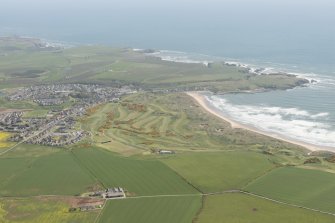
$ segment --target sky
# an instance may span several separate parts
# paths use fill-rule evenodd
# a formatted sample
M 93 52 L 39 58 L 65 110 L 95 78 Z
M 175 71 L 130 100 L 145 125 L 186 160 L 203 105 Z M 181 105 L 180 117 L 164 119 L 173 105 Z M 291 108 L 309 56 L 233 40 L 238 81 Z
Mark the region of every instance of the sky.
M 240 54 L 251 53 L 250 57 L 255 57 L 254 53 L 267 50 L 264 54 L 287 54 L 294 50 L 302 54 L 307 55 L 303 50 L 308 46 L 311 55 L 315 47 L 321 50 L 331 47 L 328 43 L 332 43 L 335 38 L 335 12 L 335 0 L 329 0 L 0 0 L 0 35 L 7 34 L 22 34 L 56 40 L 91 43 L 105 43 L 118 46 L 151 47 L 214 53 L 219 44 L 228 52 L 238 53 L 239 49 L 245 49 Z M 282 50 L 282 45 L 287 45 L 286 51 Z
M 168 22 L 171 19 L 179 18 L 186 21 L 191 19 L 204 24 L 216 19 L 224 19 L 228 20 L 241 21 L 241 25 L 255 22 L 265 24 L 268 22 L 272 24 L 280 25 L 281 21 L 293 20 L 299 22 L 316 22 L 331 25 L 333 24 L 335 1 L 331 0 L 167 0 L 62 0 L 1 0 L 0 13 L 0 25 L 5 26 L 13 21 L 23 25 L 49 22 L 52 27 L 55 21 L 62 21 L 76 24 L 82 21 L 86 22 L 110 19 L 128 21 L 133 23 L 155 19 Z

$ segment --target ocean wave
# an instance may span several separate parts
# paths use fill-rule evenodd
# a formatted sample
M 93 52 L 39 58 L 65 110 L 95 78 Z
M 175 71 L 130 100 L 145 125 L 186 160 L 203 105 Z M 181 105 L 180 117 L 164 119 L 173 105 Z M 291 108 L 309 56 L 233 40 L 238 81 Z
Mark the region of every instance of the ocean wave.
M 179 63 L 194 64 L 204 64 L 206 67 L 210 63 L 214 62 L 213 58 L 207 55 L 201 54 L 195 54 L 178 51 L 164 50 L 160 50 L 155 52 L 147 54 L 152 56 L 159 57 L 161 60 L 166 61 Z
M 234 105 L 227 100 L 218 96 L 208 96 L 207 99 L 213 106 L 221 111 L 226 115 L 240 123 L 254 127 L 266 132 L 269 132 L 273 134 L 281 135 L 284 137 L 316 145 L 334 147 L 335 145 L 335 131 L 332 126 L 325 122 L 325 118 L 330 114 L 326 112 L 323 112 L 312 114 L 310 112 L 296 108 L 273 107 L 264 105 L 263 106 L 245 105 Z
M 227 65 L 234 66 L 241 68 L 247 69 L 249 73 L 260 75 L 268 75 L 282 73 L 290 75 L 294 75 L 300 78 L 303 78 L 309 80 L 311 86 L 325 83 L 333 83 L 335 86 L 335 79 L 330 76 L 326 76 L 309 72 L 300 72 L 296 70 L 299 66 L 295 66 L 277 63 L 269 62 L 257 63 L 259 62 L 250 63 L 244 62 L 230 58 L 221 57 L 205 55 L 206 54 L 189 53 L 180 51 L 166 50 L 159 50 L 149 54 L 149 55 L 161 58 L 162 60 L 167 61 L 180 63 L 197 64 L 202 64 L 207 65 L 214 62 L 222 62 Z

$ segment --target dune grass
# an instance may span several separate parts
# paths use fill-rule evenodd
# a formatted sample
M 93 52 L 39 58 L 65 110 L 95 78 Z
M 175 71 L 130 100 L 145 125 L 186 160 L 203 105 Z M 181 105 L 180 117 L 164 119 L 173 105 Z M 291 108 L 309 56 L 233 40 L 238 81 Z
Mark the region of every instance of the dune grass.
M 296 146 L 240 129 L 232 129 L 229 124 L 207 113 L 198 106 L 190 97 L 185 94 L 180 93 L 176 94 L 154 94 L 146 93 L 144 94 L 135 94 L 124 97 L 120 103 L 109 103 L 92 109 L 82 121 L 82 128 L 92 133 L 93 142 L 98 146 L 117 152 L 125 154 L 134 154 L 146 151 L 168 150 L 183 151 L 204 151 L 209 150 L 214 151 L 237 149 L 258 149 L 262 145 L 267 145 L 262 147 L 275 150 L 289 148 L 295 149 Z M 124 147 L 124 153 L 121 151 Z

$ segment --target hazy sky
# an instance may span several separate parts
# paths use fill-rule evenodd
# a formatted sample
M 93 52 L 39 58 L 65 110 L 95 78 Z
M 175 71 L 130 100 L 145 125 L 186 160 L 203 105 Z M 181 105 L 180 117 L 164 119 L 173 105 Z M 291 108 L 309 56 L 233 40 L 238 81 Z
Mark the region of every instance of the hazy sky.
M 12 13 L 25 11 L 41 9 L 49 11 L 62 9 L 66 10 L 69 9 L 88 10 L 110 9 L 108 10 L 119 9 L 157 9 L 157 10 L 166 8 L 170 9 L 174 8 L 175 9 L 189 10 L 196 9 L 216 10 L 222 7 L 232 7 L 237 8 L 274 10 L 275 11 L 291 9 L 298 10 L 305 10 L 309 11 L 314 10 L 321 10 L 330 11 L 335 5 L 334 0 L 1 0 L 1 5 L 0 10 L 3 11 L 13 10 Z
M 330 45 L 335 37 L 335 12 L 335 0 L 0 0 L 0 33 L 11 34 L 21 34 L 66 41 L 97 43 L 108 43 L 119 45 L 151 47 L 200 51 L 198 52 L 214 51 L 220 44 L 227 51 L 236 52 L 238 47 L 249 52 L 257 52 L 270 49 L 276 54 L 283 49 L 284 44 L 289 50 L 304 49 L 308 46 L 322 49 L 331 47 L 335 44 Z
M 161 16 L 166 18 L 178 16 L 184 19 L 199 17 L 209 17 L 204 20 L 220 18 L 235 19 L 243 21 L 257 20 L 277 21 L 282 19 L 286 20 L 289 19 L 311 21 L 315 20 L 327 22 L 334 18 L 335 1 L 333 0 L 0 0 L 0 17 L 1 21 L 0 25 L 4 25 L 12 20 L 20 21 L 24 23 L 41 19 L 52 22 L 57 19 L 66 20 L 66 18 L 88 20 L 93 16 L 103 19 L 117 16 L 121 19 L 128 20 L 137 19 L 138 17 L 150 19 Z

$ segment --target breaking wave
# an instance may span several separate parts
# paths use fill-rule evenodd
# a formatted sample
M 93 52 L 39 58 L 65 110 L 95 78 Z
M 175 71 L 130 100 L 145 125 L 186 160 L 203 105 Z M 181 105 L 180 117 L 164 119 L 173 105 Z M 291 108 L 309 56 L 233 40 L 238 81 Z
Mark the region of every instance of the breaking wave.
M 263 105 L 262 106 L 250 105 L 236 105 L 231 103 L 226 99 L 219 96 L 205 96 L 211 105 L 220 110 L 224 114 L 237 121 L 243 124 L 248 125 L 269 133 L 281 135 L 286 138 L 300 141 L 320 146 L 335 147 L 335 131 L 333 127 L 326 122 L 329 113 L 323 112 L 312 114 L 307 111 L 294 108 L 275 107 Z

